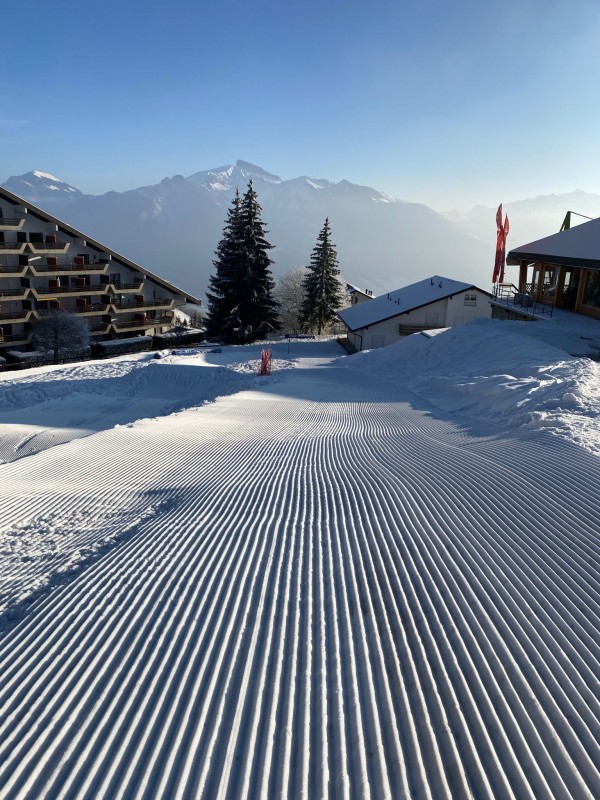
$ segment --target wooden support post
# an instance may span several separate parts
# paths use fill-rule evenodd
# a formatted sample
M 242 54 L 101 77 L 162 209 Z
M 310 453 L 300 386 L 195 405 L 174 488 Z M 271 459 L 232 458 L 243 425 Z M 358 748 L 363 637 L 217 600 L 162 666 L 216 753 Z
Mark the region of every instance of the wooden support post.
M 520 261 L 519 276 L 519 292 L 523 293 L 525 292 L 525 288 L 527 281 L 527 262 L 524 261 Z
M 564 285 L 565 281 L 566 273 L 566 269 L 564 265 L 560 265 L 559 268 L 558 275 L 555 298 L 555 303 L 556 307 L 562 308 L 563 304 Z
M 574 309 L 575 313 L 580 313 L 580 309 L 583 303 L 583 298 L 585 289 L 585 285 L 588 273 L 588 270 L 582 269 L 580 271 L 580 276 L 575 304 L 575 308 Z
M 542 298 L 544 279 L 545 279 L 546 265 L 544 264 L 536 264 L 534 269 L 538 269 L 538 281 L 536 285 L 535 298 L 537 302 L 541 302 Z

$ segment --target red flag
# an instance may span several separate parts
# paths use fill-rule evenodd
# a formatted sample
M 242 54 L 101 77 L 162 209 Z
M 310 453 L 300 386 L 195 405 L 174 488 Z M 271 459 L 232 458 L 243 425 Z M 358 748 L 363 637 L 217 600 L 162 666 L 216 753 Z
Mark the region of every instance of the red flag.
M 497 230 L 497 239 L 495 259 L 493 275 L 493 283 L 497 282 L 500 272 L 500 266 L 501 252 L 504 235 L 504 229 L 502 223 L 502 204 L 500 204 L 498 208 L 496 216 Z
M 506 242 L 510 227 L 509 222 L 508 215 L 505 218 L 503 229 L 502 244 L 500 258 L 500 268 L 499 275 L 498 279 L 499 283 L 503 283 L 504 279 L 505 260 L 506 248 Z

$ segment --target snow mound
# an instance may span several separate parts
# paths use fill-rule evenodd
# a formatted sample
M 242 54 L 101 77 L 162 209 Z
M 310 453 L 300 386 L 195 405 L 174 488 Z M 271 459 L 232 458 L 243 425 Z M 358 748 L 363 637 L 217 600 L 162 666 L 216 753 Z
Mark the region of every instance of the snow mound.
M 589 359 L 569 356 L 565 351 L 529 336 L 513 332 L 501 321 L 478 320 L 471 324 L 449 329 L 432 338 L 417 334 L 384 349 L 357 354 L 347 359 L 351 368 L 364 374 L 402 385 L 444 412 L 495 422 L 505 428 L 542 429 L 581 445 L 600 455 L 600 365 Z

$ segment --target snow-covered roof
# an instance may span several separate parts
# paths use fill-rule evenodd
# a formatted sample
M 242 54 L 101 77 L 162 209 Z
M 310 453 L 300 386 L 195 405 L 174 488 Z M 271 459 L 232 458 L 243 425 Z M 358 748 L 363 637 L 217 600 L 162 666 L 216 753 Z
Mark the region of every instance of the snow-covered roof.
M 368 326 L 430 304 L 445 298 L 476 287 L 471 284 L 436 275 L 372 299 L 370 302 L 357 304 L 338 312 L 338 316 L 352 332 Z
M 369 298 L 373 300 L 374 296 L 370 291 L 365 289 L 361 289 L 350 283 L 346 281 L 346 291 L 350 294 L 357 293 Z
M 507 264 L 517 264 L 521 261 L 535 261 L 576 266 L 592 269 L 600 269 L 600 218 L 598 218 L 514 249 L 509 252 L 507 258 Z

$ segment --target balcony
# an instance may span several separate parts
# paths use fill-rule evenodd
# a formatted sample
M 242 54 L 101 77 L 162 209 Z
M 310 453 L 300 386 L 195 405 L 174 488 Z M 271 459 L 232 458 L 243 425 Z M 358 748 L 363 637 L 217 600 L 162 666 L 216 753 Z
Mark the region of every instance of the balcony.
M 91 335 L 95 336 L 96 335 L 100 335 L 108 333 L 111 325 L 110 322 L 104 321 L 104 322 L 89 326 L 89 330 Z
M 76 307 L 69 310 L 79 315 L 95 315 L 107 313 L 108 307 L 108 303 L 83 303 L 78 301 Z
M 25 344 L 29 342 L 31 334 L 25 331 L 20 332 L 11 334 L 4 334 L 0 329 L 0 346 L 9 345 L 21 344 Z
M 27 269 L 27 265 L 0 265 L 0 277 L 23 277 Z
M 17 231 L 21 230 L 23 226 L 25 221 L 25 217 L 16 218 L 4 217 L 0 217 L 0 231 Z
M 146 329 L 164 325 L 171 324 L 171 316 L 162 316 L 157 318 L 145 317 L 144 319 L 128 320 L 118 320 L 113 323 L 115 328 L 119 330 L 142 329 Z
M 58 275 L 67 275 L 72 273 L 85 274 L 101 274 L 106 272 L 109 261 L 102 261 L 86 263 L 77 259 L 65 264 L 58 264 L 56 258 L 48 257 L 46 264 L 30 263 L 30 267 L 34 275 L 45 275 L 49 274 Z
M 56 253 L 65 254 L 70 246 L 70 242 L 43 241 L 45 242 L 37 241 L 39 242 L 28 242 L 29 247 L 34 254 L 42 255 L 49 252 Z
M 102 284 L 95 284 L 91 285 L 86 285 L 59 286 L 37 287 L 32 287 L 32 291 L 35 297 L 39 299 L 48 299 L 48 297 L 85 295 L 101 295 L 106 293 L 106 285 Z
M 132 301 L 114 302 L 112 305 L 116 310 L 126 312 L 134 312 L 149 309 L 163 308 L 168 309 L 172 307 L 174 300 L 173 298 L 161 298 L 157 299 Z
M 127 282 L 111 283 L 110 285 L 113 289 L 116 294 L 120 293 L 134 291 L 139 291 L 142 286 L 144 281 L 143 276 L 139 276 L 141 277 L 135 282 Z
M 0 299 L 9 300 L 21 300 L 25 298 L 29 292 L 29 288 L 25 287 L 14 287 L 0 290 Z
M 31 314 L 31 309 L 22 309 L 18 311 L 12 312 L 5 312 L 0 309 L 0 325 L 5 324 L 11 324 L 15 322 L 26 322 L 29 318 Z
M 20 255 L 24 253 L 24 250 L 27 243 L 14 241 L 15 242 L 0 242 L 0 254 L 16 254 Z

